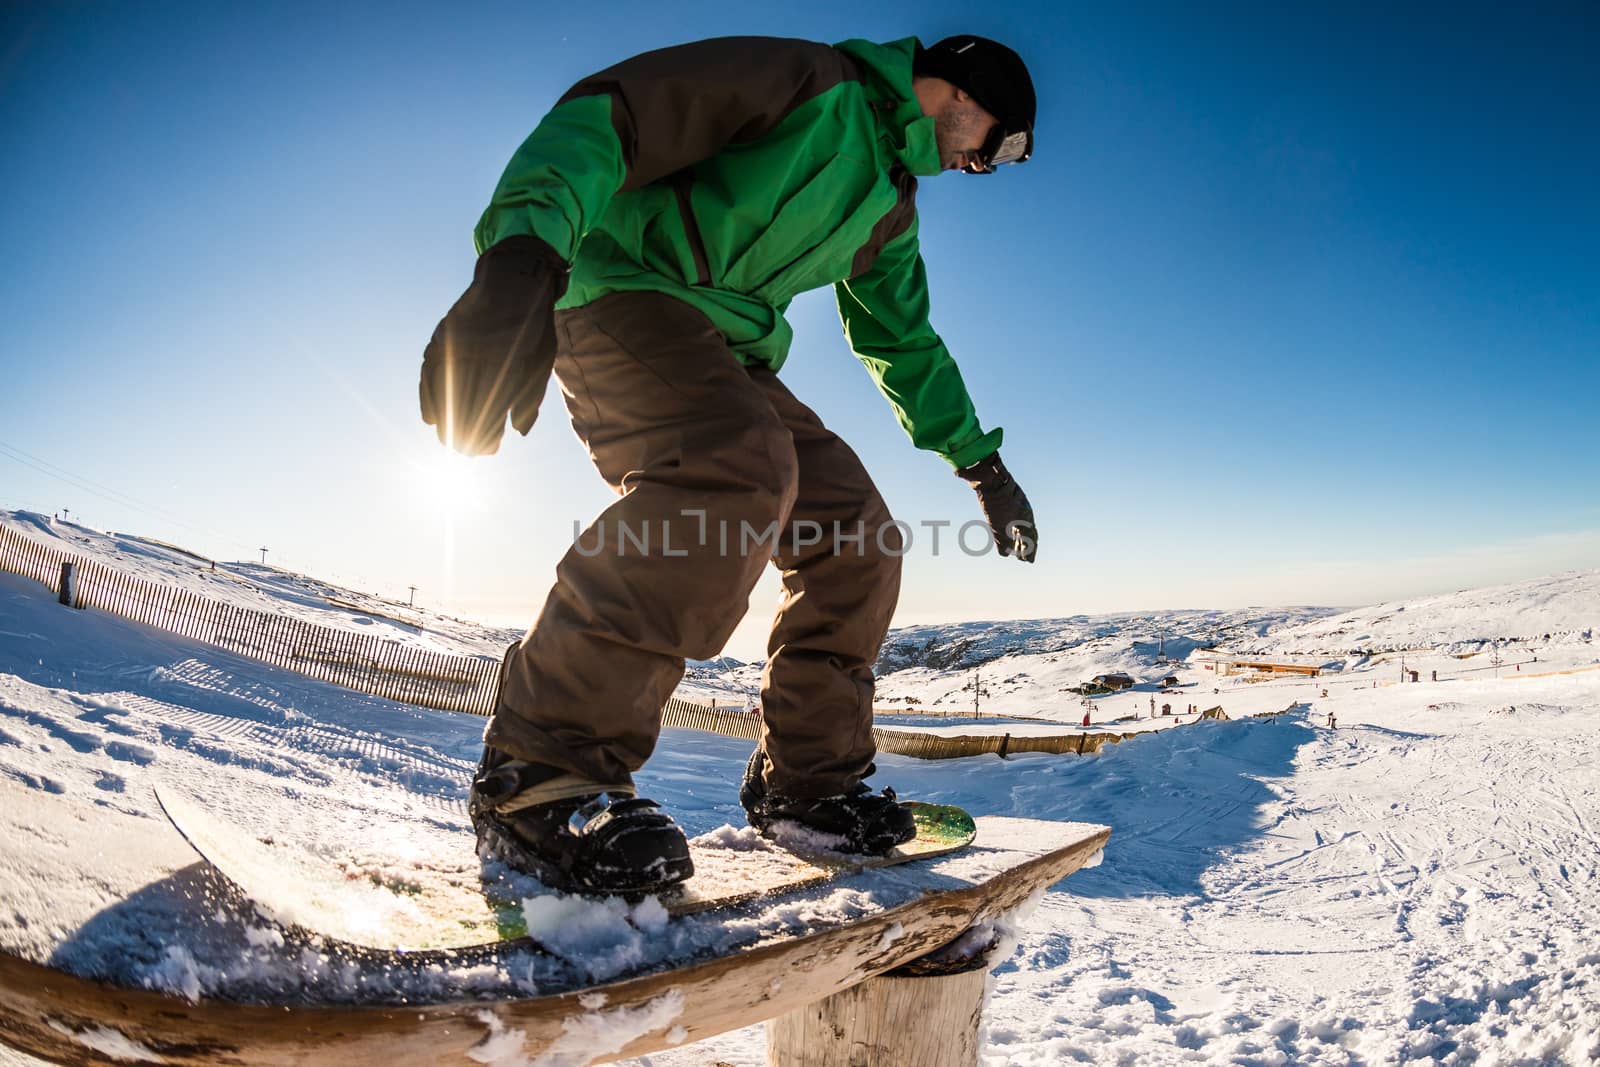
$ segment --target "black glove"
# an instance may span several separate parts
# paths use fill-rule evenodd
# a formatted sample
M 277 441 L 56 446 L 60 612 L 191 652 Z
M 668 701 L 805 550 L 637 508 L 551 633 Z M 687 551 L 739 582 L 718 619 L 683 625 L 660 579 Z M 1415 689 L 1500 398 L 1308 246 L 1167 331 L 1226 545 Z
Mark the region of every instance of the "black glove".
M 1015 555 L 1024 562 L 1033 562 L 1036 556 L 1037 536 L 1033 512 L 1025 494 L 1012 478 L 997 453 L 956 473 L 975 489 L 1001 555 Z
M 476 265 L 473 282 L 440 323 L 425 350 L 419 387 L 422 421 L 436 427 L 440 441 L 467 455 L 492 454 L 498 449 L 508 414 L 514 427 L 525 436 L 533 426 L 554 361 L 553 307 L 566 288 L 568 265 L 545 241 L 532 235 L 506 238 L 482 253 Z

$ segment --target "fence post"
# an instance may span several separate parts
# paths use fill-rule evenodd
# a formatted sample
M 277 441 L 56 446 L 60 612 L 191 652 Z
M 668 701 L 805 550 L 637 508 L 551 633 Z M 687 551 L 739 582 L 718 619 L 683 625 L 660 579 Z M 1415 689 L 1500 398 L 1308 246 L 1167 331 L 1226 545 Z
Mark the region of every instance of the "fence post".
M 61 605 L 72 607 L 74 603 L 76 587 L 77 572 L 73 562 L 61 562 L 60 571 L 58 600 Z

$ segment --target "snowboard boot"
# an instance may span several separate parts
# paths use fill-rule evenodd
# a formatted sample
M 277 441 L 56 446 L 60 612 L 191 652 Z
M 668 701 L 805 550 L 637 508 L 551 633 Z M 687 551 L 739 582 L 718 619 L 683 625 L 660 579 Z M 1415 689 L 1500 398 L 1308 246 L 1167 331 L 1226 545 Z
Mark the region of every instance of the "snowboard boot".
M 629 794 L 589 793 L 529 803 L 527 793 L 568 773 L 562 770 L 521 761 L 487 746 L 469 797 L 469 814 L 476 833 L 480 858 L 498 860 L 558 891 L 636 897 L 661 892 L 688 879 L 694 872 L 685 834 L 655 802 Z
M 875 794 L 862 781 L 843 793 L 824 797 L 792 798 L 769 793 L 764 781 L 765 753 L 758 747 L 747 766 L 739 797 L 750 824 L 766 836 L 774 823 L 789 821 L 843 842 L 833 847 L 842 852 L 882 855 L 916 836 L 916 826 L 910 810 L 899 804 L 891 788 Z M 869 764 L 865 776 L 870 776 L 876 768 Z

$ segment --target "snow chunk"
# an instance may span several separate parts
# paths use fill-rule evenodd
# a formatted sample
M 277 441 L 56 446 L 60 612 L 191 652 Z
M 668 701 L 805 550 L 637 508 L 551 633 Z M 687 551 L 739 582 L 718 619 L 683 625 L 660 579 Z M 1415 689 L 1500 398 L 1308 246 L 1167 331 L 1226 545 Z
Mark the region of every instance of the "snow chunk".
M 246 941 L 253 947 L 275 947 L 282 948 L 285 944 L 285 938 L 280 930 L 267 926 L 247 926 L 243 931 Z
M 468 1058 L 491 1067 L 525 1067 L 528 1061 L 524 1053 L 525 1031 L 521 1029 L 510 1029 L 491 1011 L 485 1010 L 477 1013 L 477 1018 L 488 1027 L 489 1032 L 481 1041 L 465 1052 Z
M 790 820 L 776 820 L 768 828 L 773 841 L 781 848 L 801 854 L 812 854 L 847 851 L 849 843 L 846 837 L 822 832 Z
M 704 846 L 743 852 L 756 851 L 770 847 L 756 829 L 748 826 L 736 829 L 728 823 L 694 838 L 693 843 Z
M 202 969 L 188 949 L 180 945 L 166 947 L 162 961 L 150 970 L 143 981 L 146 987 L 161 991 L 177 993 L 191 1002 L 198 1002 L 202 989 Z
M 683 995 L 674 989 L 636 1008 L 619 1008 L 608 1011 L 593 1011 L 563 1023 L 563 1035 L 531 1063 L 528 1067 L 581 1067 L 606 1057 L 646 1034 L 672 1027 L 666 1036 L 671 1043 L 681 1043 L 685 1035 L 682 1027 L 673 1025 L 684 1009 Z M 514 1067 L 511 1063 L 494 1067 Z M 672 1034 L 680 1035 L 672 1042 Z
M 662 930 L 666 924 L 666 915 L 659 902 L 648 898 L 632 908 L 618 896 L 597 900 L 574 895 L 555 894 L 528 898 L 523 901 L 523 912 L 529 934 L 543 946 L 597 980 L 603 980 L 648 961 L 645 933 Z
M 649 934 L 655 934 L 664 931 L 671 918 L 670 914 L 657 896 L 650 896 L 645 898 L 632 908 L 629 915 L 630 922 L 640 930 Z
M 146 1046 L 130 1039 L 117 1030 L 102 1026 L 97 1026 L 78 1032 L 55 1020 L 48 1020 L 50 1028 L 103 1055 L 118 1061 L 157 1063 L 169 1062 Z

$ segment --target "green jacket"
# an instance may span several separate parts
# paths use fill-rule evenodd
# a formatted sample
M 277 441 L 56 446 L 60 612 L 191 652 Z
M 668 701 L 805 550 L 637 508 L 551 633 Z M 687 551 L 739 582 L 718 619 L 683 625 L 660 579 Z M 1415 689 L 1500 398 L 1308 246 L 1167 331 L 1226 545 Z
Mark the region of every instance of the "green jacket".
M 744 362 L 781 368 L 793 337 L 784 313 L 795 294 L 833 283 L 847 339 L 889 401 L 915 446 L 937 452 L 958 469 L 988 457 L 1000 447 L 1001 430 L 982 431 L 958 367 L 928 320 L 929 301 L 914 204 L 917 176 L 940 172 L 932 118 L 924 116 L 912 89 L 913 37 L 882 45 L 854 39 L 835 46 L 775 38 L 722 38 L 646 53 L 582 81 L 567 93 L 515 153 L 475 231 L 479 253 L 505 238 L 532 233 L 547 242 L 573 265 L 569 288 L 557 307 L 578 307 L 611 292 L 641 290 L 663 291 L 705 312 Z

